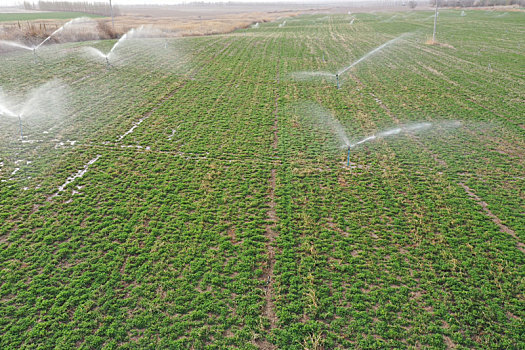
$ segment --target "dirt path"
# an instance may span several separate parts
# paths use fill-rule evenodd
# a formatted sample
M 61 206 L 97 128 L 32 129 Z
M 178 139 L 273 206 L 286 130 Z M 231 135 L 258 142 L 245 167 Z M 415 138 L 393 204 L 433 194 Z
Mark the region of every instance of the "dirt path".
M 495 224 L 500 228 L 501 232 L 506 233 L 516 239 L 517 243 L 517 248 L 523 253 L 525 253 L 525 244 L 520 242 L 519 238 L 514 231 L 502 223 L 502 221 L 494 214 L 492 212 L 489 208 L 488 204 L 475 194 L 473 190 L 465 184 L 461 182 L 457 183 L 465 190 L 468 195 L 474 199 L 474 201 L 480 205 L 488 217 L 490 217 Z
M 265 304 L 262 312 L 263 316 L 269 320 L 270 326 L 269 333 L 276 328 L 278 319 L 276 315 L 274 301 L 274 284 L 275 246 L 275 242 L 277 235 L 276 229 L 278 220 L 275 208 L 275 198 L 277 163 L 274 164 L 270 172 L 268 202 L 269 206 L 268 215 L 268 222 L 266 226 L 266 233 L 267 243 L 266 247 L 267 253 L 267 258 L 266 265 L 263 270 L 263 275 L 265 298 Z M 278 138 L 278 104 L 279 94 L 277 89 L 274 105 L 274 123 L 272 127 L 273 131 L 273 138 L 272 147 L 275 155 L 277 158 Z M 260 349 L 276 349 L 275 346 L 266 340 L 257 343 Z M 280 59 L 277 60 L 276 84 L 279 85 L 280 81 L 280 70 L 279 72 Z

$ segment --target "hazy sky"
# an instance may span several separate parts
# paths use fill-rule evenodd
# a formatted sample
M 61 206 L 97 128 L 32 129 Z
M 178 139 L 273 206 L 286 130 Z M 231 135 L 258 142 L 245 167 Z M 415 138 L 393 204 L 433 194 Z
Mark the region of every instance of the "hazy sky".
M 168 0 L 112 0 L 112 3 L 116 5 L 126 5 L 149 4 L 178 4 L 185 3 L 194 2 L 196 1 Z M 325 2 L 333 3 L 336 2 L 351 2 L 354 0 L 328 0 L 330 1 L 322 0 L 311 0 L 307 1 L 293 0 L 232 0 L 235 2 L 251 3 L 252 2 L 268 2 L 281 3 L 285 2 L 290 3 L 304 3 L 313 2 L 319 4 Z M 23 0 L 0 0 L 0 6 L 11 6 L 23 4 Z M 216 0 L 205 0 L 202 2 L 227 2 L 228 0 L 224 1 Z M 87 0 L 89 1 L 98 2 L 98 1 L 102 2 L 107 1 L 109 2 L 109 0 Z M 74 2 L 87 1 L 85 0 L 67 0 Z M 30 2 L 38 2 L 38 0 L 27 0 Z M 364 1 L 362 0 L 356 0 L 359 1 Z

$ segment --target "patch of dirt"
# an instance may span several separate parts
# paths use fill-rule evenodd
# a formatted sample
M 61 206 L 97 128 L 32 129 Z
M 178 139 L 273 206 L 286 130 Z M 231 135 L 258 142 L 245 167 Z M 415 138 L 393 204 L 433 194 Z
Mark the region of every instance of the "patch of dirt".
M 443 334 L 443 338 L 445 343 L 447 347 L 447 349 L 455 349 L 456 347 L 456 346 L 448 336 L 444 335 Z

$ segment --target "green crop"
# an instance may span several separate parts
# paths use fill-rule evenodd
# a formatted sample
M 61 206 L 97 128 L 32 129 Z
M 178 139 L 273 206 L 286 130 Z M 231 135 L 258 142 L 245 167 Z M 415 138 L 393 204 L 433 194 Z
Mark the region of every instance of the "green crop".
M 26 142 L 19 143 L 16 120 L 0 119 L 0 348 L 11 348 L 292 349 L 477 348 L 525 348 L 524 166 L 524 96 L 522 12 L 511 12 L 499 18 L 499 12 L 440 10 L 437 46 L 425 43 L 432 32 L 432 12 L 337 15 L 305 15 L 270 23 L 224 35 L 174 39 L 149 41 L 146 47 L 136 43 L 121 51 L 113 69 L 83 54 L 83 47 L 92 45 L 107 51 L 114 42 L 64 44 L 42 49 L 42 61 L 35 63 L 31 53 L 13 51 L 0 55 L 0 87 L 20 100 L 34 88 L 56 77 L 70 86 L 68 116 L 59 120 L 25 120 Z M 304 120 L 313 110 L 327 110 L 341 123 L 352 142 L 399 125 L 425 121 L 437 126 L 427 132 L 404 134 L 363 144 L 351 150 L 352 167 L 346 167 L 346 150 L 335 147 L 334 135 Z M 293 72 L 337 72 L 380 45 L 404 33 L 411 33 L 343 73 L 339 90 L 328 74 L 308 80 L 294 80 Z M 83 170 L 87 170 L 59 191 L 58 187 Z M 438 127 L 457 120 L 462 124 L 454 128 Z

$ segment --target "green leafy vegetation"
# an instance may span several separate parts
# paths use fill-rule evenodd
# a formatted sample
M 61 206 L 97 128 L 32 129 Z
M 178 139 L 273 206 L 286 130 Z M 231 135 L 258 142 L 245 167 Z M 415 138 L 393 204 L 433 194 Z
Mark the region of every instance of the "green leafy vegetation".
M 0 55 L 0 87 L 20 98 L 34 87 L 57 77 L 70 86 L 68 117 L 58 120 L 25 120 L 26 142 L 17 140 L 18 121 L 0 117 L 0 348 L 142 348 L 221 349 L 225 348 L 334 349 L 434 348 L 519 349 L 525 347 L 525 305 L 524 134 L 523 13 L 514 12 L 500 18 L 499 12 L 446 10 L 439 14 L 438 45 L 425 44 L 433 24 L 430 12 L 302 16 L 243 30 L 226 35 L 167 40 L 129 47 L 119 53 L 118 62 L 112 69 L 82 54 L 83 46 L 96 46 L 106 52 L 115 42 L 65 44 L 44 49 L 37 64 L 31 53 L 14 51 Z M 352 167 L 346 167 L 346 151 L 332 147 L 334 137 L 301 118 L 310 109 L 295 106 L 318 106 L 332 113 L 353 141 L 397 125 L 418 122 L 462 121 L 454 130 L 436 130 L 376 140 L 351 150 Z M 412 33 L 341 75 L 341 90 L 330 77 L 295 81 L 292 72 L 336 72 L 380 45 L 404 33 Z M 59 191 L 68 178 L 84 169 L 88 170 Z

